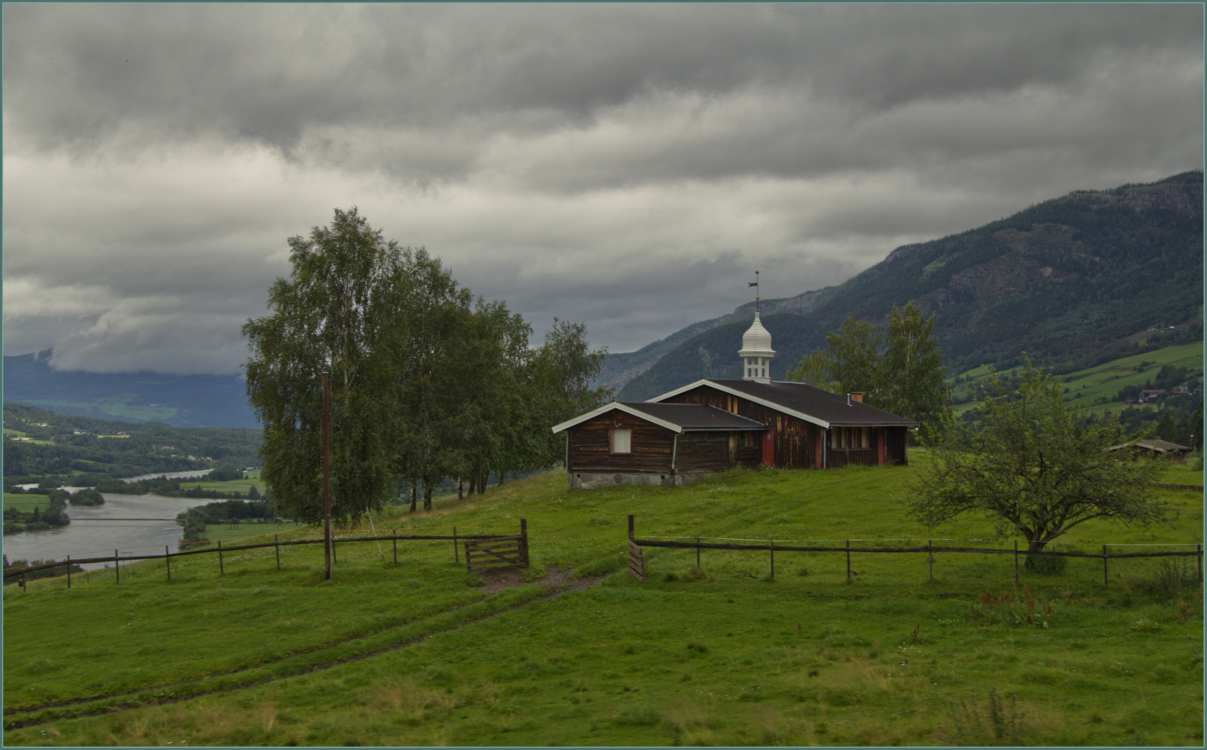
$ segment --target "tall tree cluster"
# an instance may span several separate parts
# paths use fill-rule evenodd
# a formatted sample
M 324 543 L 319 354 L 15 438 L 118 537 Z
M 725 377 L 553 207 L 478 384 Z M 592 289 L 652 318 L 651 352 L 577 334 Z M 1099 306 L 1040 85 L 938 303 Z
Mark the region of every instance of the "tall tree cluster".
M 806 383 L 834 393 L 863 392 L 867 404 L 920 422 L 924 435 L 933 435 L 950 415 L 950 387 L 944 381 L 943 355 L 933 333 L 935 317 L 925 318 L 916 303 L 911 301 L 904 308 L 894 307 L 887 317 L 887 333 L 866 322 L 847 318 L 836 333 L 827 333 L 827 347 L 805 355 L 795 370 L 789 372 L 788 379 Z
M 336 210 L 332 224 L 289 239 L 292 269 L 289 279 L 278 279 L 269 290 L 269 314 L 244 324 L 251 354 L 245 368 L 249 400 L 263 427 L 263 477 L 281 511 L 315 523 L 322 518 L 321 372 L 331 373 L 332 515 L 352 519 L 395 500 L 406 487 L 414 510 L 422 493 L 424 508 L 431 508 L 432 489 L 447 477 L 469 484 L 470 492 L 484 488 L 488 476 L 547 467 L 561 459 L 560 446 L 548 428 L 576 411 L 602 403 L 610 394 L 589 384 L 602 366 L 604 352 L 589 349 L 584 326 L 557 321 L 539 348 L 529 347 L 530 325 L 500 302 L 487 302 L 456 283 L 448 269 L 423 249 L 404 248 L 386 239 L 355 210 Z

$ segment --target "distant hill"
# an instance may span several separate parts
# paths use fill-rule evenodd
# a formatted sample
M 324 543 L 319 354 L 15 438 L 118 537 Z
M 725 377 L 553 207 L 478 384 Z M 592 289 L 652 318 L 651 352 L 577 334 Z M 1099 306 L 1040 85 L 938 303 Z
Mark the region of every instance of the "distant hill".
M 146 372 L 128 373 L 98 373 L 53 370 L 49 364 L 51 350 L 36 353 L 3 357 L 3 400 L 42 408 L 58 413 L 129 422 L 154 421 L 178 427 L 224 427 L 255 428 L 259 426 L 247 403 L 244 380 L 239 376 L 173 375 Z
M 1125 185 L 1108 191 L 1079 191 L 1034 206 L 986 226 L 930 242 L 899 247 L 878 264 L 838 286 L 783 300 L 764 302 L 764 323 L 771 332 L 777 353 L 771 375 L 780 379 L 811 349 L 824 346 L 825 334 L 836 330 L 848 316 L 882 326 L 891 307 L 916 300 L 927 314 L 937 314 L 936 333 L 952 372 L 987 364 L 1003 367 L 1017 363 L 1024 352 L 1038 364 L 1066 371 L 1131 354 L 1139 349 L 1202 339 L 1203 211 L 1203 172 L 1194 170 L 1153 184 Z M 751 316 L 747 305 L 730 315 L 697 325 L 707 329 L 688 336 L 624 384 L 618 396 L 626 400 L 643 400 L 702 377 L 740 377 L 737 349 Z M 1179 327 L 1159 334 L 1149 329 Z

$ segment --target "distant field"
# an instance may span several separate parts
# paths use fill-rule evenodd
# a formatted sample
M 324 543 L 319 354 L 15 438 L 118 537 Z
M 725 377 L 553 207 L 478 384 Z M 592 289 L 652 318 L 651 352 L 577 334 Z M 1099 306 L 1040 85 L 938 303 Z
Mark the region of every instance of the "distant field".
M 20 494 L 4 493 L 4 509 L 15 508 L 24 512 L 31 512 L 36 506 L 45 509 L 49 508 L 50 503 L 48 495 L 32 494 Z
M 1203 342 L 1171 347 L 1115 360 L 1095 367 L 1070 373 L 1059 378 L 1066 388 L 1065 401 L 1071 405 L 1085 407 L 1089 413 L 1117 413 L 1127 406 L 1120 401 L 1101 405 L 1091 405 L 1100 398 L 1114 399 L 1120 389 L 1130 385 L 1141 385 L 1155 377 L 1163 366 L 1168 365 L 1186 368 L 1201 378 L 1203 373 Z M 989 376 L 988 368 L 980 367 L 959 375 L 969 379 L 953 389 L 953 395 L 963 396 L 986 382 Z M 975 401 L 953 407 L 953 411 L 957 417 L 975 406 Z M 1015 375 L 1022 371 L 1020 367 L 1001 371 L 1002 375 Z
M 290 523 L 248 523 L 244 522 L 233 528 L 224 523 L 207 524 L 205 534 L 211 541 L 242 539 L 249 543 L 254 543 L 254 537 L 261 537 L 294 532 L 301 528 L 298 524 Z

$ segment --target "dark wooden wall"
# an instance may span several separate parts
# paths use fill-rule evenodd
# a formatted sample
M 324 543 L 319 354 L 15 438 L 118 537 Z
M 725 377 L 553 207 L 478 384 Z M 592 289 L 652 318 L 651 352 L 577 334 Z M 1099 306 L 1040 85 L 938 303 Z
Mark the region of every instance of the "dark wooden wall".
M 707 404 L 758 421 L 775 430 L 775 466 L 786 468 L 814 468 L 817 443 L 821 430 L 817 426 L 739 397 L 735 397 L 706 386 L 701 386 L 666 400 L 666 403 L 686 403 Z M 745 459 L 741 459 L 742 465 L 747 465 Z M 751 466 L 759 464 L 757 458 Z
M 671 431 L 618 410 L 613 410 L 569 429 L 569 471 L 598 471 L 670 473 L 672 448 L 674 435 Z M 611 453 L 610 430 L 617 426 L 631 429 L 631 453 L 624 454 Z
M 885 463 L 889 465 L 896 464 L 907 465 L 907 427 L 885 427 L 886 437 Z

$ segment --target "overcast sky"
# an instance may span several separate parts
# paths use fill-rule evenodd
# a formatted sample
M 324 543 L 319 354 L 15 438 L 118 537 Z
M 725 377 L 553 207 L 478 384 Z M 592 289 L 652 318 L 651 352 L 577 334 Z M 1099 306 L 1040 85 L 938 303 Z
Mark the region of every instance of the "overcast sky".
M 266 289 L 289 269 L 286 239 L 330 222 L 334 208 L 355 207 L 387 237 L 440 256 L 463 285 L 522 314 L 540 337 L 556 317 L 587 323 L 592 344 L 626 352 L 750 300 L 746 282 L 760 269 L 763 297 L 784 297 L 842 282 L 900 246 L 969 229 L 1070 191 L 1150 181 L 1203 166 L 1204 12 L 1200 5 L 483 5 L 3 4 L 4 354 L 54 348 L 56 368 L 234 374 L 248 354 L 239 326 L 265 312 Z

